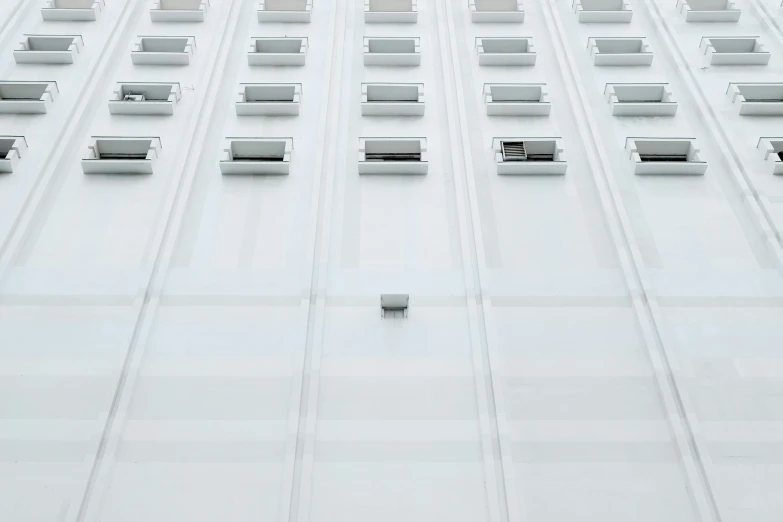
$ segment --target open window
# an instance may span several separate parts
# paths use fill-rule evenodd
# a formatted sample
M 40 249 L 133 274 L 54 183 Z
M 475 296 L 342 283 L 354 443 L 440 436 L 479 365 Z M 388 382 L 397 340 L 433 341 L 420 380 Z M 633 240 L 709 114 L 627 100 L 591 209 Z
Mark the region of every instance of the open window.
M 711 65 L 765 65 L 769 62 L 771 55 L 769 52 L 765 51 L 763 45 L 759 41 L 759 37 L 703 37 L 700 44 L 700 48 L 707 59 L 707 63 Z
M 493 116 L 516 116 L 520 115 L 531 116 L 546 116 L 550 114 L 551 106 L 545 83 L 510 83 L 508 84 L 485 84 L 483 91 L 487 114 Z
M 195 37 L 179 36 L 139 36 L 135 42 L 131 54 L 133 64 L 156 65 L 186 65 L 190 63 L 190 59 L 196 48 Z
M 174 105 L 181 99 L 182 91 L 179 83 L 146 83 L 122 82 L 117 84 L 112 98 L 109 102 L 109 109 L 111 114 L 126 115 L 171 115 L 174 111 Z
M 589 38 L 587 47 L 592 57 L 595 65 L 604 66 L 648 66 L 652 64 L 653 56 L 645 37 L 602 37 L 600 38 Z
M 257 65 L 277 65 L 300 66 L 305 65 L 308 42 L 308 38 L 292 37 L 257 37 L 251 39 L 248 55 L 248 64 L 252 66 Z
M 420 116 L 424 114 L 424 84 L 383 83 L 364 83 L 362 87 L 362 114 L 368 116 Z
M 630 23 L 632 19 L 633 13 L 628 3 L 624 0 L 573 0 L 573 8 L 580 23 Z
M 158 157 L 162 146 L 159 138 L 155 137 L 92 137 L 87 148 L 87 153 L 82 159 L 82 169 L 85 174 L 151 174 L 153 170 L 153 163 Z
M 761 137 L 757 145 L 757 148 L 763 155 L 764 160 L 770 165 L 771 172 L 775 175 L 783 175 L 783 137 Z
M 567 165 L 560 137 L 504 137 L 493 139 L 493 147 L 498 174 L 503 175 L 561 175 L 566 173 Z
M 604 94 L 612 108 L 612 114 L 616 116 L 672 116 L 676 113 L 677 104 L 667 83 L 611 83 L 606 85 Z
M 41 10 L 43 20 L 48 21 L 93 21 L 97 20 L 98 15 L 104 7 L 104 0 L 47 0 L 45 5 Z
M 402 66 L 417 66 L 421 64 L 420 38 L 416 37 L 400 37 L 390 38 L 366 37 L 364 40 L 364 65 L 371 65 Z
M 516 37 L 512 38 L 496 37 L 477 37 L 476 42 L 479 64 L 482 65 L 535 65 L 537 55 L 531 37 Z
M 677 4 L 680 13 L 684 13 L 686 22 L 737 22 L 741 14 L 741 10 L 736 8 L 735 3 L 731 0 L 678 0 Z
M 364 17 L 366 23 L 413 23 L 417 22 L 418 13 L 417 0 L 365 0 Z
M 227 139 L 224 146 L 223 157 L 219 164 L 222 174 L 286 175 L 289 174 L 293 144 L 293 138 L 269 138 L 236 137 Z
M 23 156 L 26 156 L 27 148 L 27 143 L 25 138 L 21 136 L 0 136 L 0 173 L 12 173 Z
M 728 87 L 727 93 L 732 103 L 740 105 L 739 114 L 744 115 L 767 116 L 783 115 L 783 83 L 730 83 Z
M 520 0 L 470 0 L 469 6 L 471 13 L 471 20 L 474 22 L 493 22 L 520 23 L 524 22 L 524 11 Z
M 308 23 L 311 21 L 312 5 L 312 0 L 259 0 L 257 15 L 259 22 Z
M 69 64 L 74 62 L 76 56 L 83 47 L 83 38 L 78 35 L 26 35 L 14 51 L 14 56 L 16 63 L 62 64 Z
M 299 115 L 302 92 L 302 84 L 269 84 L 247 83 L 240 85 L 240 89 L 236 103 L 236 111 L 239 116 L 258 115 L 276 116 L 283 115 Z
M 428 164 L 425 138 L 359 138 L 359 159 L 358 166 L 359 174 L 396 174 L 409 175 L 426 174 L 428 170 Z
M 206 13 L 209 6 L 209 0 L 154 0 L 154 4 L 150 12 L 150 17 L 153 22 L 204 22 Z
M 691 138 L 640 138 L 636 137 L 626 139 L 626 151 L 629 155 L 635 174 L 640 175 L 703 175 L 707 168 L 707 163 L 701 160 L 699 156 L 699 151 L 695 146 L 695 140 Z
M 47 113 L 49 107 L 59 94 L 57 83 L 53 81 L 49 82 L 34 82 L 0 81 L 0 113 L 13 114 L 42 114 Z

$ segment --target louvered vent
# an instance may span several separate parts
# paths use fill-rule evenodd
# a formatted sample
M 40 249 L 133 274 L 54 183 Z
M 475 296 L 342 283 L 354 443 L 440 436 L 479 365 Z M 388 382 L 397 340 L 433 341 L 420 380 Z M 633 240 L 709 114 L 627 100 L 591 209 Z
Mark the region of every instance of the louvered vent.
M 503 161 L 526 161 L 528 158 L 526 151 L 524 141 L 519 141 L 509 142 L 505 141 L 501 143 L 501 148 Z

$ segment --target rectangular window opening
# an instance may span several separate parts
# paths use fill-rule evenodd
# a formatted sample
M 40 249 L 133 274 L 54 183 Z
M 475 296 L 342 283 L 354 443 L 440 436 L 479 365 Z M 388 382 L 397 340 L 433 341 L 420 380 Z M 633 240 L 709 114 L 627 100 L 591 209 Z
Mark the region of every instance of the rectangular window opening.
M 583 11 L 618 11 L 623 10 L 624 6 L 623 0 L 582 0 L 580 1 Z
M 260 85 L 249 85 L 244 87 L 245 97 L 245 102 L 285 102 L 292 103 L 295 99 L 295 85 L 272 85 L 268 86 Z
M 49 84 L 39 83 L 23 83 L 0 83 L 0 100 L 32 100 L 39 101 L 44 95 L 49 87 Z
M 52 8 L 57 9 L 91 9 L 96 1 L 94 0 L 52 0 Z
M 285 152 L 286 146 L 285 141 L 269 141 L 247 140 L 233 140 L 230 145 L 231 153 L 231 157 L 233 161 L 252 161 L 275 162 L 283 162 L 285 159 Z
M 307 0 L 265 0 L 264 5 L 264 11 L 301 11 L 303 12 L 307 10 Z
M 518 7 L 517 0 L 475 0 L 475 7 L 477 12 L 518 12 Z
M 122 85 L 121 90 L 121 96 L 123 101 L 141 102 L 148 101 L 168 101 L 172 91 L 172 85 L 162 84 L 164 85 Z
M 729 7 L 729 0 L 687 0 L 688 7 L 693 11 L 718 11 L 727 10 Z
M 126 139 L 128 140 L 99 139 L 95 140 L 95 149 L 96 159 L 103 160 L 146 160 L 150 149 L 152 147 L 152 139 Z
M 171 52 L 182 53 L 186 52 L 188 40 L 187 38 L 165 38 L 145 37 L 141 39 L 141 50 L 144 52 Z
M 757 40 L 754 38 L 711 38 L 710 42 L 716 53 L 750 53 L 755 51 Z
M 490 38 L 486 39 L 482 39 L 482 45 L 485 53 L 524 53 L 528 52 L 528 40 L 523 38 Z
M 593 41 L 601 54 L 624 54 L 641 53 L 643 49 L 643 41 L 640 39 L 605 39 L 597 38 Z
M 16 141 L 15 139 L 0 138 L 0 159 L 6 159 L 11 151 Z
M 783 102 L 783 84 L 778 84 L 774 85 L 737 85 L 737 89 L 747 102 Z
M 489 89 L 493 102 L 514 103 L 522 103 L 541 102 L 542 90 L 541 86 L 525 85 L 492 85 Z
M 386 39 L 374 38 L 369 40 L 369 44 L 368 45 L 370 53 L 401 54 L 404 53 L 415 53 L 415 39 Z
M 369 0 L 368 5 L 368 10 L 371 12 L 413 12 L 413 0 Z
M 202 0 L 159 0 L 159 10 L 198 10 L 201 8 Z
M 419 96 L 419 89 L 417 85 L 409 85 L 378 84 L 374 85 L 367 85 L 367 102 L 388 102 L 392 103 L 399 102 L 418 102 Z
M 297 54 L 301 52 L 302 40 L 293 38 L 284 38 L 282 39 L 259 39 L 255 41 L 255 51 L 259 53 L 269 53 L 278 54 L 282 53 L 293 54 Z
M 422 160 L 421 144 L 419 140 L 366 140 L 365 145 L 365 161 L 370 162 L 417 162 Z
M 503 162 L 512 161 L 541 161 L 550 162 L 555 161 L 555 155 L 556 143 L 552 141 L 501 141 L 501 154 Z
M 59 37 L 51 36 L 28 36 L 27 39 L 28 49 L 31 51 L 41 51 L 45 52 L 60 51 L 69 51 L 70 46 L 74 43 L 74 37 L 68 36 Z
M 665 95 L 665 89 L 663 85 L 614 85 L 613 89 L 619 103 L 657 103 L 662 102 Z
M 691 148 L 691 141 L 672 141 L 663 140 L 659 141 L 637 141 L 636 146 L 641 162 L 687 162 Z

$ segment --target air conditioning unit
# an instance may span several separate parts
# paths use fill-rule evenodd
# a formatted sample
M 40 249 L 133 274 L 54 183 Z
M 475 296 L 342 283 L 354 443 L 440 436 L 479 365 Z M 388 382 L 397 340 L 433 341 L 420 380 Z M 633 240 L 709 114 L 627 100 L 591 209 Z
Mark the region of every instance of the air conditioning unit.
M 503 161 L 527 161 L 527 155 L 524 142 L 522 141 L 501 141 L 501 152 Z

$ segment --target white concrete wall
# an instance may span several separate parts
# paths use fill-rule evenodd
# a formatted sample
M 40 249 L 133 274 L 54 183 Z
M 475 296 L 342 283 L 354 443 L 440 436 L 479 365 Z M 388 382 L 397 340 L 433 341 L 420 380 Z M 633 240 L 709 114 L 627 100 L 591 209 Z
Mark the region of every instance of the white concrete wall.
M 741 0 L 738 24 L 687 24 L 669 1 L 631 1 L 631 24 L 579 24 L 569 1 L 525 2 L 525 24 L 474 24 L 463 0 L 420 2 L 417 24 L 364 24 L 363 1 L 316 0 L 310 24 L 257 23 L 255 0 L 213 0 L 204 23 L 151 23 L 152 0 L 109 0 L 96 22 L 43 22 L 43 0 L 0 2 L 0 80 L 57 81 L 61 94 L 45 116 L 0 115 L 0 134 L 25 135 L 31 149 L 13 174 L 0 175 L 0 521 L 351 521 L 564 522 L 577 519 L 607 522 L 779 522 L 782 490 L 783 282 L 782 278 L 783 178 L 773 176 L 756 146 L 759 136 L 782 135 L 783 117 L 741 117 L 725 95 L 728 82 L 783 81 L 783 35 L 776 0 Z M 163 149 L 152 176 L 84 176 L 79 163 L 90 137 L 95 135 L 160 136 Z M 628 136 L 693 137 L 709 167 L 704 177 L 634 177 L 624 146 Z M 565 177 L 497 176 L 491 144 L 495 136 L 559 136 L 570 164 Z M 291 173 L 280 177 L 221 176 L 218 164 L 226 136 L 294 137 Z M 427 137 L 430 164 L 427 176 L 358 176 L 358 138 L 374 136 Z M 606 82 L 667 82 L 680 105 L 676 117 L 613 117 L 603 93 Z M 182 83 L 183 97 L 168 117 L 109 115 L 107 104 L 117 81 Z M 481 94 L 484 83 L 546 83 L 553 110 L 548 117 L 488 117 Z M 302 106 L 297 117 L 238 117 L 233 104 L 243 82 L 302 83 Z M 422 118 L 361 116 L 362 82 L 424 83 L 426 110 Z M 11 50 L 25 33 L 82 34 L 85 48 L 72 66 L 16 65 Z M 699 50 L 701 35 L 758 35 L 773 56 L 768 66 L 706 67 Z M 190 66 L 134 66 L 128 56 L 136 35 L 195 35 L 197 47 Z M 655 56 L 651 67 L 595 67 L 586 48 L 588 36 L 645 36 Z M 304 67 L 249 67 L 246 56 L 251 36 L 307 36 L 310 46 Z M 539 56 L 534 67 L 478 66 L 475 37 L 532 36 Z M 421 37 L 420 67 L 364 67 L 361 40 L 367 36 Z M 381 292 L 411 293 L 409 317 L 380 317 Z

